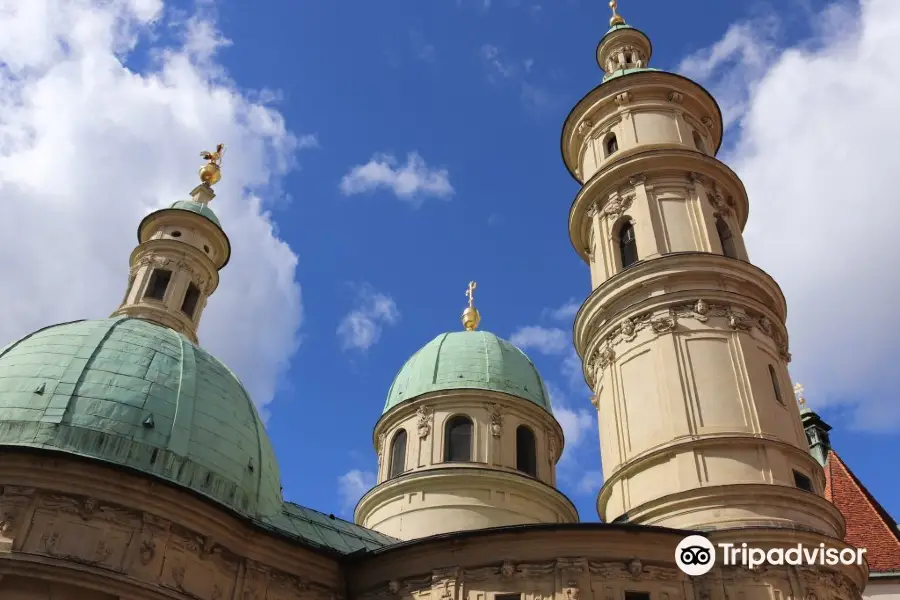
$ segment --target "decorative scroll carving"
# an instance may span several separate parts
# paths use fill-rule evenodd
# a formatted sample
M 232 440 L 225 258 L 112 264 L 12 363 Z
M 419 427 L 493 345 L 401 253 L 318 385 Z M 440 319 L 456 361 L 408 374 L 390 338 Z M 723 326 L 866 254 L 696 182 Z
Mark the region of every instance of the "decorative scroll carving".
M 500 568 L 500 575 L 505 579 L 512 579 L 516 573 L 516 568 L 515 564 L 509 561 L 505 561 Z
M 711 130 L 713 127 L 714 123 L 712 119 L 708 116 L 705 116 L 701 118 L 701 122 L 707 129 Z
M 503 426 L 503 416 L 501 412 L 500 406 L 492 403 L 490 411 L 490 426 L 491 432 L 494 437 L 500 437 Z
M 557 454 L 556 454 L 558 449 L 557 445 L 557 441 L 555 433 L 554 434 L 550 429 L 546 430 L 546 435 L 548 446 L 548 460 L 552 468 L 555 461 Z
M 621 216 L 631 205 L 634 199 L 634 195 L 630 195 L 622 197 L 615 196 L 610 199 L 603 208 L 602 214 L 615 219 Z
M 771 338 L 776 346 L 781 357 L 787 361 L 791 361 L 785 334 L 763 315 L 751 315 L 742 310 L 722 305 L 711 305 L 699 298 L 694 304 L 671 307 L 661 314 L 659 308 L 647 312 L 627 317 L 598 343 L 595 350 L 590 354 L 586 362 L 591 372 L 598 368 L 601 373 L 616 357 L 614 346 L 620 343 L 633 341 L 641 330 L 648 328 L 656 335 L 671 333 L 677 329 L 679 319 L 692 319 L 705 323 L 712 317 L 723 317 L 730 328 L 735 331 L 749 332 L 756 326 L 762 334 Z M 591 373 L 595 381 L 599 373 Z
M 693 183 L 698 183 L 705 184 L 708 182 L 708 178 L 704 175 L 700 173 L 694 172 L 688 172 L 688 179 Z
M 683 96 L 681 93 L 674 91 L 670 91 L 668 95 L 668 100 L 673 103 L 680 104 L 683 102 Z
M 419 439 L 426 439 L 431 430 L 431 419 L 433 412 L 429 407 L 421 406 L 417 411 L 417 428 Z
M 622 106 L 630 102 L 632 97 L 630 92 L 626 91 L 619 94 L 615 96 L 615 101 L 618 106 Z
M 382 432 L 376 439 L 376 448 L 378 464 L 379 470 L 383 463 L 383 460 L 387 434 Z
M 642 173 L 634 175 L 629 179 L 629 185 L 636 186 L 644 184 L 646 180 L 646 175 Z
M 585 120 L 580 123 L 577 129 L 578 135 L 584 135 L 585 132 L 590 130 L 593 126 L 593 122 L 589 120 Z

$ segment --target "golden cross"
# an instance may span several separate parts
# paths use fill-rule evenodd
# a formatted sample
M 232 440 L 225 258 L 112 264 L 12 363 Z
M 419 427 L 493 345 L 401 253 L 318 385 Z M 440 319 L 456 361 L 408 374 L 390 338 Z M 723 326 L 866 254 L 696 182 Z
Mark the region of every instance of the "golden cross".
M 800 406 L 804 406 L 806 402 L 804 395 L 804 386 L 799 383 L 794 385 L 794 391 L 797 401 Z
M 470 281 L 467 289 L 465 293 L 468 299 L 468 303 L 470 308 L 474 306 L 474 290 L 476 289 L 477 285 L 475 281 Z

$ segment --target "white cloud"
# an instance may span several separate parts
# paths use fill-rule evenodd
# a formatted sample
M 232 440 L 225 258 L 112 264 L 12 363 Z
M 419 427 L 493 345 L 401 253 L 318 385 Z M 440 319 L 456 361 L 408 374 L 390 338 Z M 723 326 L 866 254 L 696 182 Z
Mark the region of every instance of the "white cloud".
M 357 288 L 357 306 L 343 318 L 337 330 L 343 349 L 351 349 L 366 350 L 379 341 L 384 325 L 394 325 L 400 318 L 400 313 L 394 301 L 390 296 L 377 292 L 367 285 L 363 284 Z
M 900 103 L 900 3 L 895 0 L 868 0 L 857 7 L 839 3 L 814 16 L 815 38 L 776 53 L 757 75 L 756 58 L 762 51 L 745 52 L 737 65 L 744 77 L 740 86 L 727 76 L 723 85 L 735 88 L 731 94 L 748 98 L 740 117 L 733 155 L 724 157 L 744 180 L 751 202 L 751 218 L 745 234 L 753 261 L 777 278 L 788 299 L 793 375 L 806 385 L 808 401 L 815 407 L 842 404 L 853 411 L 855 426 L 870 429 L 900 428 L 900 405 L 895 399 L 900 380 L 895 358 L 900 352 L 900 315 L 893 303 L 900 292 L 900 271 L 896 265 L 900 242 L 895 230 L 900 219 L 900 202 L 896 202 L 896 140 L 900 138 L 900 121 L 895 117 Z M 700 69 L 715 91 L 722 85 L 718 57 L 714 56 Z M 765 31 L 746 35 L 746 39 L 766 39 Z
M 343 511 L 352 511 L 361 497 L 370 489 L 375 486 L 376 480 L 376 473 L 354 469 L 342 475 L 338 479 L 338 493 Z
M 448 170 L 443 168 L 437 169 L 429 168 L 422 157 L 414 151 L 408 155 L 406 164 L 401 166 L 395 157 L 385 154 L 377 154 L 366 164 L 354 166 L 340 181 L 340 191 L 345 195 L 356 195 L 386 188 L 391 190 L 397 198 L 418 206 L 425 197 L 448 198 L 455 192 L 450 182 Z
M 554 309 L 544 309 L 543 314 L 553 319 L 566 321 L 574 319 L 575 316 L 581 307 L 581 303 L 574 298 L 570 298 L 566 303 L 559 307 Z
M 560 354 L 571 345 L 568 334 L 562 330 L 557 328 L 547 328 L 540 326 L 525 326 L 517 329 L 510 337 L 509 341 L 516 346 L 524 350 L 534 350 L 543 354 Z
M 300 288 L 295 280 L 296 255 L 278 236 L 258 194 L 277 184 L 279 176 L 292 166 L 295 148 L 309 145 L 309 138 L 298 139 L 287 131 L 281 114 L 233 85 L 216 62 L 215 51 L 225 44 L 208 13 L 177 21 L 166 20 L 160 0 L 32 0 L 8 3 L 0 11 L 0 260 L 4 285 L 0 286 L 0 344 L 53 322 L 109 316 L 123 296 L 136 226 L 147 212 L 186 198 L 197 182 L 198 152 L 221 141 L 229 145 L 213 206 L 232 242 L 233 257 L 203 318 L 200 331 L 201 343 L 237 371 L 260 407 L 270 402 L 294 347 L 301 316 Z M 150 66 L 140 73 L 124 66 L 137 47 L 150 52 Z M 161 47 L 161 39 L 174 40 Z
M 594 470 L 584 472 L 576 487 L 579 493 L 587 495 L 598 493 L 603 483 L 603 476 L 601 471 Z
M 585 435 L 596 429 L 595 420 L 592 414 L 594 411 L 583 408 L 571 408 L 567 399 L 560 389 L 550 382 L 545 382 L 549 394 L 554 415 L 563 430 L 565 438 L 565 446 L 562 460 L 566 461 L 571 459 L 576 448 L 586 439 Z M 589 405 L 586 399 L 584 403 Z

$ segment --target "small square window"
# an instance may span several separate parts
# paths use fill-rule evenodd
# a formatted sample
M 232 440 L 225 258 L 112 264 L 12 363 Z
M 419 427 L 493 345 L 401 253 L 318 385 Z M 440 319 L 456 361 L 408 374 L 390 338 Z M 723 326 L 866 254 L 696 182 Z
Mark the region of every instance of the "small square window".
M 813 488 L 811 479 L 807 476 L 799 472 L 795 471 L 793 473 L 796 487 L 805 491 L 812 492 Z
M 646 592 L 632 591 L 625 591 L 625 600 L 650 600 L 650 593 Z

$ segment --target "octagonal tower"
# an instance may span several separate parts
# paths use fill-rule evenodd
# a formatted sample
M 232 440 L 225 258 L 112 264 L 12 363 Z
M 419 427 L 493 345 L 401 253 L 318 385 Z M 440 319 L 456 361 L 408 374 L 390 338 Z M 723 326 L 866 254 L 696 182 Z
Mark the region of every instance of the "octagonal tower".
M 697 83 L 678 75 L 649 68 L 652 47 L 649 38 L 614 13 L 611 28 L 599 43 L 595 58 L 606 72 L 603 82 L 578 102 L 565 121 L 560 148 L 567 168 L 582 186 L 569 211 L 569 233 L 575 249 L 589 267 L 593 290 L 575 318 L 574 339 L 598 413 L 604 482 L 597 501 L 599 515 L 607 522 L 628 522 L 688 529 L 722 529 L 740 527 L 784 527 L 804 529 L 839 538 L 845 528 L 840 513 L 823 497 L 824 473 L 811 455 L 791 389 L 785 300 L 776 281 L 750 262 L 741 234 L 748 217 L 748 198 L 740 178 L 715 156 L 723 135 L 722 115 L 713 97 Z

